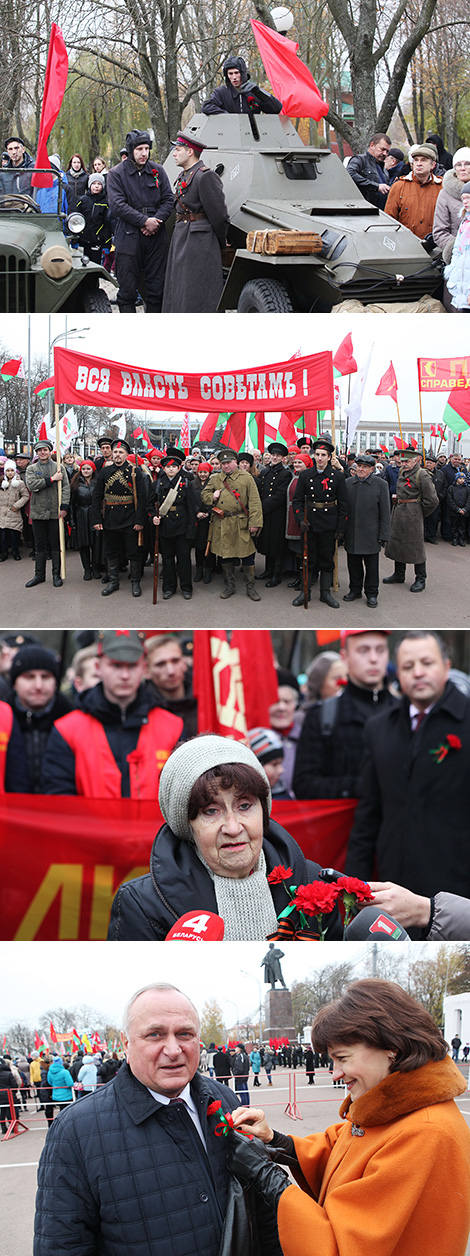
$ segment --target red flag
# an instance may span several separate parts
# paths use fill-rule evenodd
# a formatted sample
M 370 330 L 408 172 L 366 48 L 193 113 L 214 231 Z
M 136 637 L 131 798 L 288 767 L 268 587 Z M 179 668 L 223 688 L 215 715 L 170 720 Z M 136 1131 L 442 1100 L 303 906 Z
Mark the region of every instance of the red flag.
M 254 419 L 257 430 L 257 442 L 256 447 L 263 453 L 265 445 L 265 412 L 255 412 Z
M 333 358 L 333 368 L 337 370 L 341 376 L 357 372 L 357 364 L 354 358 L 353 353 L 352 337 L 349 332 L 341 343 Z
M 215 733 L 243 740 L 249 727 L 269 725 L 269 707 L 277 700 L 278 690 L 270 633 L 266 630 L 251 632 L 247 630 L 234 630 L 230 644 L 226 632 L 199 630 L 195 635 L 193 681 L 195 695 L 198 699 L 198 731 Z M 253 685 L 253 675 L 257 676 L 257 684 Z
M 232 632 L 231 643 L 232 649 L 238 649 L 244 694 L 246 722 L 248 728 L 269 726 L 269 709 L 278 699 L 278 682 L 274 662 L 271 636 L 268 630 L 249 631 L 245 630 L 236 630 Z M 257 677 L 256 685 L 253 685 L 253 676 Z
M 246 413 L 231 413 L 220 440 L 220 444 L 239 451 L 245 439 L 246 419 Z
M 47 379 L 38 385 L 34 390 L 34 395 L 42 396 L 42 394 L 54 388 L 54 376 Z
M 280 436 L 285 440 L 288 446 L 296 443 L 297 437 L 297 433 L 294 424 L 291 419 L 290 415 L 286 413 L 282 413 L 280 419 L 278 431 Z
M 51 1020 L 50 1025 L 50 1038 L 51 1042 L 57 1043 L 58 1040 L 56 1032 L 52 1022 Z
M 380 381 L 375 395 L 384 395 L 391 396 L 394 401 L 397 402 L 397 382 L 395 372 L 392 361 L 389 367 L 382 377 Z
M 48 440 L 48 434 L 47 427 L 45 419 L 43 419 L 40 425 L 38 437 L 39 440 Z
M 138 427 L 132 431 L 131 435 L 136 439 L 140 438 L 142 435 L 142 429 L 139 425 Z
M 51 32 L 46 69 L 44 91 L 41 113 L 36 161 L 36 167 L 50 167 L 47 149 L 47 142 L 60 110 L 67 82 L 68 66 L 68 56 L 62 32 L 56 23 L 52 23 Z M 52 174 L 41 174 L 33 173 L 31 183 L 35 187 L 51 187 L 53 183 Z
M 326 116 L 329 108 L 328 103 L 324 101 L 308 67 L 296 56 L 300 45 L 267 27 L 259 20 L 251 20 L 254 36 L 269 80 L 276 96 L 282 100 L 283 108 L 282 113 L 291 117 L 310 117 L 317 121 Z
M 394 438 L 395 445 L 397 449 L 401 449 L 406 448 L 406 442 L 399 437 L 398 437 L 394 435 L 393 440 Z
M 198 437 L 199 441 L 211 441 L 217 426 L 217 424 L 219 417 L 219 412 L 210 412 L 206 417 L 199 431 Z
M 409 444 L 415 449 L 419 448 L 418 447 L 418 446 L 416 438 L 412 437 L 409 438 Z
M 389 451 L 387 446 L 380 444 L 380 449 L 385 453 L 383 454 L 388 454 Z
M 0 374 L 5 378 L 15 378 L 13 377 L 25 378 L 22 358 L 6 361 L 0 369 Z

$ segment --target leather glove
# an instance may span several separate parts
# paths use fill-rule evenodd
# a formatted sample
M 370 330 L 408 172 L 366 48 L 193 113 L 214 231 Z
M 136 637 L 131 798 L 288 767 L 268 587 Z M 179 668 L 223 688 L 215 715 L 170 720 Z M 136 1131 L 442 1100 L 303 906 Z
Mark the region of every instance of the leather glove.
M 308 532 L 310 529 L 310 523 L 306 520 L 303 519 L 300 523 L 299 525 L 300 529 L 303 533 Z
M 249 1140 L 235 1131 L 231 1131 L 229 1135 L 229 1151 L 226 1162 L 228 1168 L 236 1177 L 249 1182 L 274 1210 L 277 1210 L 280 1197 L 285 1189 L 291 1184 L 283 1169 L 277 1164 L 272 1162 L 269 1153 L 262 1142 L 256 1138 Z
M 253 91 L 258 86 L 252 79 L 248 79 L 247 82 L 243 83 L 239 89 L 242 94 L 246 94 Z

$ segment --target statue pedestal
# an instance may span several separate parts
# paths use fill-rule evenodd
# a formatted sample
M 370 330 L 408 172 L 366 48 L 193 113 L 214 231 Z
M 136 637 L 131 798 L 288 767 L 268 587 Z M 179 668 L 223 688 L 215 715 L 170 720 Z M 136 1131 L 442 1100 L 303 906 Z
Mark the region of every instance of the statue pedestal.
M 296 1037 L 293 1022 L 292 999 L 290 991 L 282 989 L 269 989 L 265 999 L 265 1039 L 286 1037 L 292 1042 L 296 1042 Z

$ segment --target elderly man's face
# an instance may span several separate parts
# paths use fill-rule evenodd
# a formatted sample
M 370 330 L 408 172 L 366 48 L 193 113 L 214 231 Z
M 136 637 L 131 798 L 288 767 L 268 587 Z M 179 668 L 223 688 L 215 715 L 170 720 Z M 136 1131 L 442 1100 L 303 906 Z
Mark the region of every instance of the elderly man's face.
M 178 1096 L 195 1075 L 199 1062 L 199 1023 L 195 1010 L 183 994 L 171 990 L 148 990 L 138 997 L 132 1006 L 127 1038 L 123 1033 L 122 1041 L 132 1073 L 144 1085 L 157 1092 L 170 1098 Z
M 415 178 L 420 182 L 423 183 L 427 182 L 436 163 L 430 158 L 419 154 L 411 159 L 412 173 Z
M 374 467 L 364 463 L 358 462 L 357 465 L 357 478 L 363 480 L 369 477 L 374 471 Z

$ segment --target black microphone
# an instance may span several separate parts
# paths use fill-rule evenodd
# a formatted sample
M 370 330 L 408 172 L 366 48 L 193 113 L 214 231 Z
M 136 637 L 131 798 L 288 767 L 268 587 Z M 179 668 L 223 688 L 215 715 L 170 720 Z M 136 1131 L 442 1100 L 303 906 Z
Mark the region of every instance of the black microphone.
M 411 940 L 409 935 L 399 922 L 382 909 L 370 905 L 365 907 L 359 912 L 345 929 L 345 940 L 361 941 L 366 940 L 382 940 L 396 941 Z

